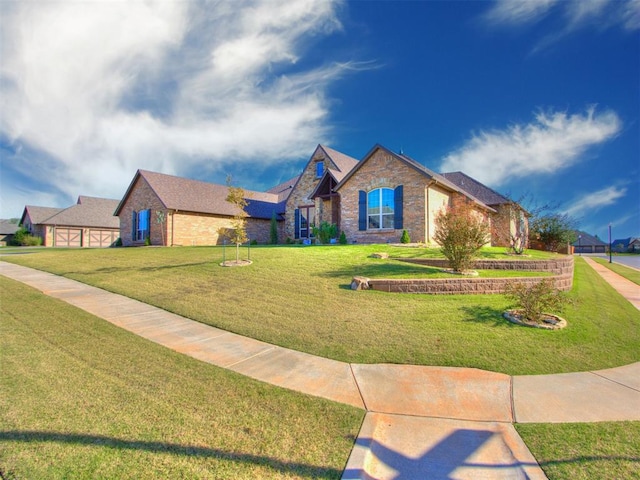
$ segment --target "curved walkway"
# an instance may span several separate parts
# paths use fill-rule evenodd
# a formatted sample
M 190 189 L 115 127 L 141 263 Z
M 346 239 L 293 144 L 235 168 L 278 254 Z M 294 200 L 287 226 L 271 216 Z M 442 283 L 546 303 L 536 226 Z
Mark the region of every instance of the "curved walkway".
M 314 356 L 244 337 L 196 322 L 149 305 L 59 276 L 0 261 L 0 274 L 31 286 L 50 296 L 58 298 L 145 338 L 201 360 L 272 384 L 351 405 L 366 410 L 367 414 L 342 479 L 461 478 L 547 478 L 511 423 L 640 420 L 640 362 L 617 368 L 592 372 L 531 376 L 514 376 L 468 368 L 438 367 L 381 364 L 377 365 L 351 364 Z M 602 275 L 616 288 L 618 279 Z M 639 293 L 636 284 L 631 293 Z

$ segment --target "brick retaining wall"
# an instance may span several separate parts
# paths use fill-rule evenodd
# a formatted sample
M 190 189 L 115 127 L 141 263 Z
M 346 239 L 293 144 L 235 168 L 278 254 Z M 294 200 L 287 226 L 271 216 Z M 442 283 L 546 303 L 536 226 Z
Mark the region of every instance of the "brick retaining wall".
M 487 294 L 504 293 L 507 284 L 516 282 L 531 285 L 541 281 L 546 278 L 554 279 L 555 287 L 566 292 L 572 288 L 573 282 L 574 260 L 572 256 L 564 256 L 558 259 L 542 260 L 507 260 L 503 261 L 489 260 L 476 261 L 475 268 L 487 269 L 533 271 L 551 272 L 555 275 L 551 277 L 519 277 L 497 278 L 479 278 L 471 277 L 428 279 L 372 279 L 361 277 L 354 277 L 352 284 L 352 289 L 370 289 L 388 292 L 403 293 L 452 294 Z M 444 260 L 428 259 L 401 259 L 404 261 L 443 268 L 448 267 L 448 262 Z

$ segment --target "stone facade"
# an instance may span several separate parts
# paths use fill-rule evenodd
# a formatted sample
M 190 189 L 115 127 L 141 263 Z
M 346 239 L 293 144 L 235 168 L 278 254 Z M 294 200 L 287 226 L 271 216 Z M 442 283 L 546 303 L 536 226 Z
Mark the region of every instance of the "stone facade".
M 354 277 L 352 284 L 352 289 L 363 290 L 370 289 L 388 292 L 401 293 L 444 294 L 493 294 L 504 293 L 507 285 L 517 282 L 532 286 L 546 278 L 552 278 L 557 289 L 564 291 L 570 291 L 573 285 L 574 261 L 573 256 L 564 256 L 558 259 L 533 261 L 522 260 L 502 261 L 482 260 L 476 262 L 475 268 L 484 269 L 513 270 L 549 272 L 555 275 L 551 277 L 526 277 L 486 278 L 457 278 L 423 279 L 373 279 L 361 277 Z M 434 266 L 442 268 L 448 266 L 447 260 L 435 259 L 405 259 L 404 261 Z
M 295 217 L 297 209 L 310 207 L 311 217 L 308 223 L 318 226 L 324 221 L 331 223 L 336 223 L 331 213 L 336 211 L 335 204 L 337 198 L 324 200 L 320 198 L 312 199 L 310 197 L 321 179 L 317 174 L 317 163 L 323 163 L 323 172 L 330 168 L 335 169 L 337 167 L 326 154 L 319 145 L 316 149 L 310 160 L 307 164 L 286 203 L 284 234 L 285 238 L 293 239 L 298 238 L 295 229 L 296 222 Z
M 132 222 L 133 211 L 151 210 L 150 227 L 150 238 L 151 244 L 156 245 L 170 244 L 165 240 L 170 238 L 167 233 L 167 227 L 171 222 L 170 216 L 162 203 L 143 177 L 138 177 L 130 192 L 125 204 L 121 208 L 118 216 L 120 220 L 120 235 L 124 246 L 144 245 L 144 241 L 133 241 Z M 165 220 L 164 224 L 158 224 L 156 220 L 156 213 L 157 211 L 165 213 Z

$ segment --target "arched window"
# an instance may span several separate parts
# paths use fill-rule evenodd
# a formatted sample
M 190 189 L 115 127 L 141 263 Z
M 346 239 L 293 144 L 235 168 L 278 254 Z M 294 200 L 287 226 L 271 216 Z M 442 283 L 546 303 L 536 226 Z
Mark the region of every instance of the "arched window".
M 394 190 L 390 188 L 379 188 L 369 192 L 367 196 L 367 215 L 368 221 L 367 225 L 368 229 L 393 229 L 394 225 L 395 211 Z

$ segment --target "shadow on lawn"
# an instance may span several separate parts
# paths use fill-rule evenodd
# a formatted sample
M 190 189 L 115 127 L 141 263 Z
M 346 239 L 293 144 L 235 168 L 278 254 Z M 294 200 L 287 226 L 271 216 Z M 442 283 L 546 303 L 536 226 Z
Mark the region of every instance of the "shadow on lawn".
M 8 441 L 29 443 L 34 442 L 47 442 L 111 448 L 125 450 L 140 450 L 152 453 L 166 453 L 179 456 L 210 458 L 267 466 L 281 473 L 293 473 L 297 476 L 312 478 L 339 478 L 343 471 L 337 469 L 292 462 L 287 462 L 264 456 L 231 452 L 214 448 L 158 442 L 127 440 L 99 435 L 62 433 L 39 431 L 0 431 L 0 441 Z
M 82 271 L 84 272 L 75 272 L 75 273 L 87 275 L 88 274 L 105 274 L 125 272 L 152 272 L 185 268 L 201 266 L 213 266 L 218 264 L 216 260 L 209 261 L 171 265 L 145 266 L 130 266 L 122 267 L 114 266 L 98 268 L 90 272 Z
M 514 325 L 503 317 L 504 309 L 498 309 L 486 306 L 468 306 L 460 308 L 466 315 L 463 321 L 486 324 L 491 324 L 496 327 L 514 327 Z

